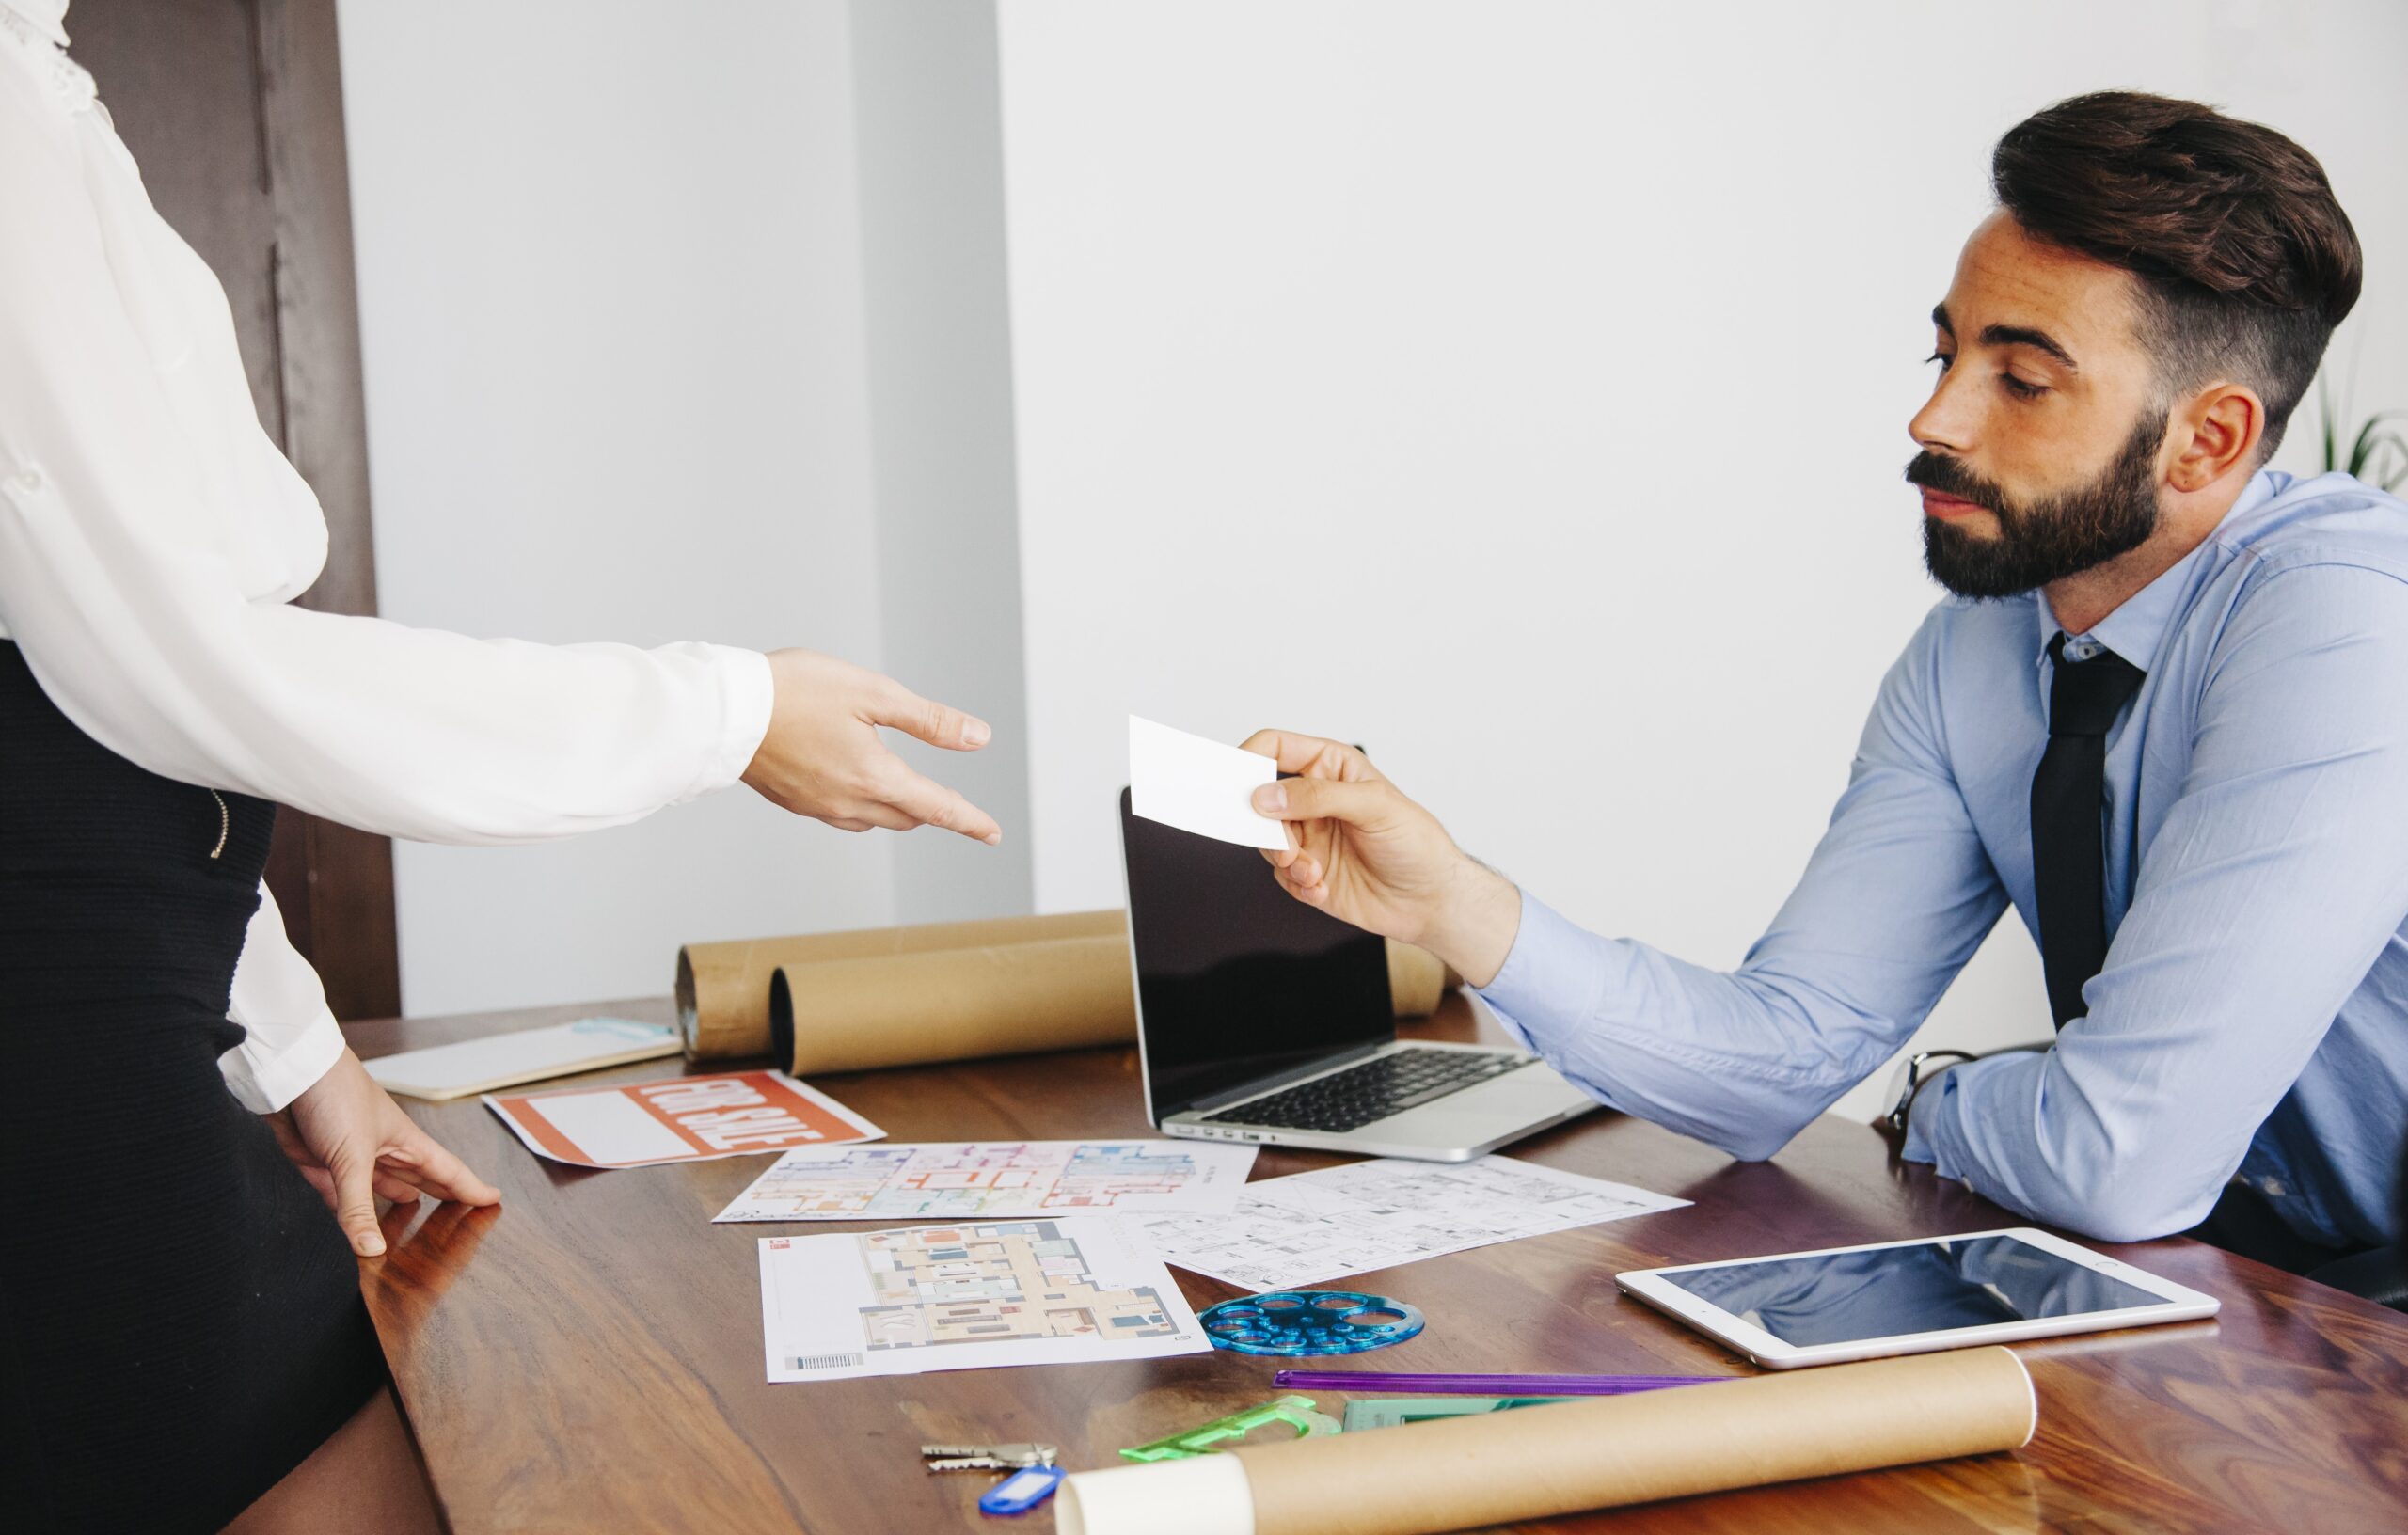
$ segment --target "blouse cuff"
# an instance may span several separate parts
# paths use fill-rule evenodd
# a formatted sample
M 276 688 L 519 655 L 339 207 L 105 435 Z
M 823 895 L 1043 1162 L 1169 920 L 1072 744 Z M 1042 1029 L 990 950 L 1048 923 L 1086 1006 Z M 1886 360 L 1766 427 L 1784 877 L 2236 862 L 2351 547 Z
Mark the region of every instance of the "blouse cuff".
M 768 657 L 764 653 L 721 645 L 705 645 L 718 675 L 721 705 L 722 728 L 705 770 L 684 798 L 689 799 L 738 783 L 763 744 L 771 720 L 776 688 Z
M 255 1115 L 277 1112 L 318 1082 L 341 1056 L 347 1043 L 332 1013 L 322 1008 L 320 1014 L 275 1045 L 261 1039 L 255 1030 L 251 1037 L 220 1057 L 220 1071 L 233 1096 Z

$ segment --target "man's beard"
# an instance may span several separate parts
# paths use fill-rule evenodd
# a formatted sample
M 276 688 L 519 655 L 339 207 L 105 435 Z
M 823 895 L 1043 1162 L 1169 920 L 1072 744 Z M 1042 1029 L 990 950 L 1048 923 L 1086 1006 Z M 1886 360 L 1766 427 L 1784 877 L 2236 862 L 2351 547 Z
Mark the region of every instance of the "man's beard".
M 2168 417 L 2161 411 L 2153 421 L 2144 417 L 2113 462 L 2089 484 L 2020 507 L 1998 486 L 1970 470 L 1959 460 L 1924 451 L 1905 467 L 1908 482 L 1979 505 L 1995 514 L 2000 528 L 1995 538 L 1980 539 L 1941 518 L 1925 515 L 1924 562 L 1934 579 L 1958 596 L 1996 599 L 2023 593 L 2093 567 L 2139 546 L 2156 530 L 2159 515 L 2154 463 Z

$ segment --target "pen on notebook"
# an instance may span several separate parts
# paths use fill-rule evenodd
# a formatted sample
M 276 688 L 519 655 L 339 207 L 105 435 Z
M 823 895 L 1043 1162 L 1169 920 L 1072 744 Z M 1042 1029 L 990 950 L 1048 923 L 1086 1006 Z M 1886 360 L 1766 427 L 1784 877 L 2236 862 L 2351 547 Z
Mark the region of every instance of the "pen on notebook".
M 1633 1375 L 1464 1374 L 1375 1372 L 1283 1369 L 1275 1373 L 1275 1384 L 1283 1386 L 1350 1390 L 1379 1389 L 1436 1394 L 1592 1396 L 1617 1395 L 1698 1384 L 1707 1384 L 1731 1377 Z

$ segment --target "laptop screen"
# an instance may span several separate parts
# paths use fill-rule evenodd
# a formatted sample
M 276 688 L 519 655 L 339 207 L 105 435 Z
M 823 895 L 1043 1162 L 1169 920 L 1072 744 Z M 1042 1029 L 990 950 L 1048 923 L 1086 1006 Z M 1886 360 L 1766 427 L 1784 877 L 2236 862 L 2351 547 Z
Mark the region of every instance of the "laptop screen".
M 1385 941 L 1295 901 L 1278 884 L 1261 853 L 1136 817 L 1125 788 L 1120 799 L 1123 847 L 1146 1072 L 1155 1121 L 1275 1072 L 1384 1043 L 1394 1037 Z

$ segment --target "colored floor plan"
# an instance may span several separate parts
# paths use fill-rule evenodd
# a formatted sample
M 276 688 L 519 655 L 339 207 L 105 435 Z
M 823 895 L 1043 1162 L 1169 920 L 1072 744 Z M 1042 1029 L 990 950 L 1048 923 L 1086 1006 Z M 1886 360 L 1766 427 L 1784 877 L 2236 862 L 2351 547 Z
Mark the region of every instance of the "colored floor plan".
M 896 1219 L 975 1219 L 1079 1211 L 1148 1211 L 1207 1213 L 1232 1211 L 1253 1160 L 1254 1147 L 1152 1140 L 1119 1142 L 957 1143 L 802 1148 L 779 1160 L 716 1218 L 721 1221 Z
M 1153 1286 L 1107 1290 L 1098 1285 L 1075 1239 L 1064 1235 L 1056 1222 L 1026 1221 L 915 1228 L 871 1234 L 861 1242 L 879 1304 L 861 1312 L 866 1345 L 872 1351 L 1020 1338 L 1098 1337 L 1149 1337 L 1175 1336 L 1180 1330 Z
M 1114 1361 L 1207 1353 L 1212 1346 L 1162 1261 L 1134 1242 L 1130 1222 L 1073 1214 L 1057 1218 L 942 1223 L 873 1232 L 768 1237 L 758 1242 L 765 1360 L 768 1381 L 824 1381 L 1006 1366 Z

